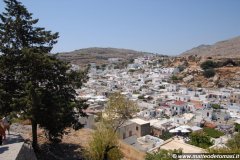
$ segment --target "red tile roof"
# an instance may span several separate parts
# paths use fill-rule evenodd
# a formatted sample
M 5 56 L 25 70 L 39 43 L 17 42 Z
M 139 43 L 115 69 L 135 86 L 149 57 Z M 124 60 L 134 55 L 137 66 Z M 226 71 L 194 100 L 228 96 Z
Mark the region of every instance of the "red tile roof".
M 193 106 L 197 109 L 202 109 L 204 107 L 202 105 L 198 104 Z
M 177 105 L 182 105 L 186 104 L 186 102 L 180 101 L 175 101 L 174 104 Z

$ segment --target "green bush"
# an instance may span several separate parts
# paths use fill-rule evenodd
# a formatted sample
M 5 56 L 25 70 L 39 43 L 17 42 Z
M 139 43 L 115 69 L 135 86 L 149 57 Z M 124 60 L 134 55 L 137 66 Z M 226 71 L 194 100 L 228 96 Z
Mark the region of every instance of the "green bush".
M 142 95 L 138 96 L 138 99 L 144 99 L 144 97 L 145 96 Z
M 198 147 L 204 148 L 204 149 L 209 147 L 213 145 L 214 144 L 213 141 L 212 142 L 210 136 L 208 136 L 205 132 L 201 131 L 199 132 L 194 132 L 190 134 L 190 144 L 191 144 Z
M 240 132 L 240 124 L 235 123 L 235 130 L 236 132 Z
M 174 75 L 171 77 L 171 80 L 176 81 L 178 80 L 178 77 Z
M 201 88 L 202 86 L 201 82 L 200 84 L 199 82 L 197 85 L 198 88 Z
M 210 106 L 214 109 L 220 109 L 222 107 L 218 104 L 213 104 Z
M 224 133 L 215 129 L 211 128 L 204 128 L 203 131 L 209 136 L 213 138 L 218 138 L 224 135 Z
M 206 71 L 205 69 L 203 73 L 204 77 L 208 78 L 213 77 L 214 77 L 216 73 L 214 69 L 206 69 Z
M 216 63 L 211 60 L 208 60 L 204 62 L 199 66 L 204 70 L 215 68 L 217 67 Z
M 167 140 L 173 137 L 175 135 L 173 134 L 168 131 L 164 131 L 162 134 L 162 135 L 159 136 L 160 139 Z

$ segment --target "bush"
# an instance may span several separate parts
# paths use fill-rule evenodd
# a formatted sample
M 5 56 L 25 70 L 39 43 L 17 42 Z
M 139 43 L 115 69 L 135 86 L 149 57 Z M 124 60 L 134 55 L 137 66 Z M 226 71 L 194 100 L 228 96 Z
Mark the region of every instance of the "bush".
M 235 123 L 235 127 L 234 127 L 236 132 L 240 132 L 240 124 Z
M 204 77 L 208 78 L 213 77 L 214 77 L 216 73 L 214 69 L 206 69 L 206 71 L 205 69 L 203 73 Z
M 201 88 L 202 86 L 201 82 L 200 84 L 199 82 L 197 85 L 198 88 Z
M 159 136 L 160 139 L 167 140 L 173 137 L 174 137 L 174 135 L 168 131 L 164 131 L 162 134 L 162 135 Z
M 204 132 L 200 131 L 201 132 L 195 132 L 190 134 L 190 140 L 191 138 L 190 144 L 191 144 L 198 147 L 204 148 L 204 149 L 209 147 L 213 145 L 213 142 L 212 142 L 210 137 Z
M 220 109 L 222 107 L 218 104 L 213 104 L 210 106 L 214 109 Z
M 138 99 L 144 99 L 144 97 L 145 96 L 142 95 L 138 96 Z
M 176 81 L 178 80 L 178 77 L 174 75 L 171 77 L 171 80 Z
M 199 66 L 204 70 L 215 68 L 217 67 L 217 64 L 211 60 L 208 60 L 204 62 Z
M 211 128 L 204 128 L 203 131 L 209 136 L 213 138 L 218 138 L 224 135 L 224 133 L 215 129 Z

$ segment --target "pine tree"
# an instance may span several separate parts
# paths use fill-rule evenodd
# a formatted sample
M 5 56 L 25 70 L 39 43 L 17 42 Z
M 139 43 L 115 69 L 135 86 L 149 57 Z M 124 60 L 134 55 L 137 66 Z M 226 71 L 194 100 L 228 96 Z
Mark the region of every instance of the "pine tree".
M 53 33 L 50 31 L 46 31 L 44 28 L 36 27 L 38 20 L 32 18 L 32 14 L 28 12 L 26 8 L 21 3 L 16 0 L 4 0 L 6 5 L 5 12 L 0 15 L 0 50 L 1 54 L 0 59 L 0 109 L 1 113 L 19 112 L 23 113 L 23 116 L 31 120 L 32 125 L 33 147 L 37 149 L 37 125 L 39 125 L 47 130 L 49 139 L 53 140 L 57 137 L 61 137 L 65 128 L 73 125 L 77 120 L 77 116 L 81 115 L 84 116 L 82 110 L 86 108 L 87 106 L 84 101 L 80 101 L 76 100 L 76 96 L 75 87 L 80 87 L 87 77 L 85 72 L 81 72 L 71 71 L 69 65 L 59 60 L 54 56 L 49 54 L 55 43 L 57 43 L 58 33 Z

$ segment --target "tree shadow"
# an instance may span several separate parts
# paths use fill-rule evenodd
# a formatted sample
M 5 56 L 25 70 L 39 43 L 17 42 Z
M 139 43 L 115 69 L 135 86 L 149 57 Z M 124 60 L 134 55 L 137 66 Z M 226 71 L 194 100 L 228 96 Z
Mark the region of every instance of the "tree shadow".
M 43 143 L 39 148 L 38 152 L 36 152 L 37 159 L 40 160 L 86 160 L 84 157 L 84 152 L 83 148 L 79 145 L 67 143 Z
M 4 147 L 0 147 L 0 154 L 4 153 L 4 152 L 9 150 L 9 147 L 3 146 Z
M 7 138 L 4 142 L 4 145 L 12 144 L 15 143 L 24 142 L 24 140 L 22 136 L 18 134 L 9 134 L 8 136 L 7 134 Z

